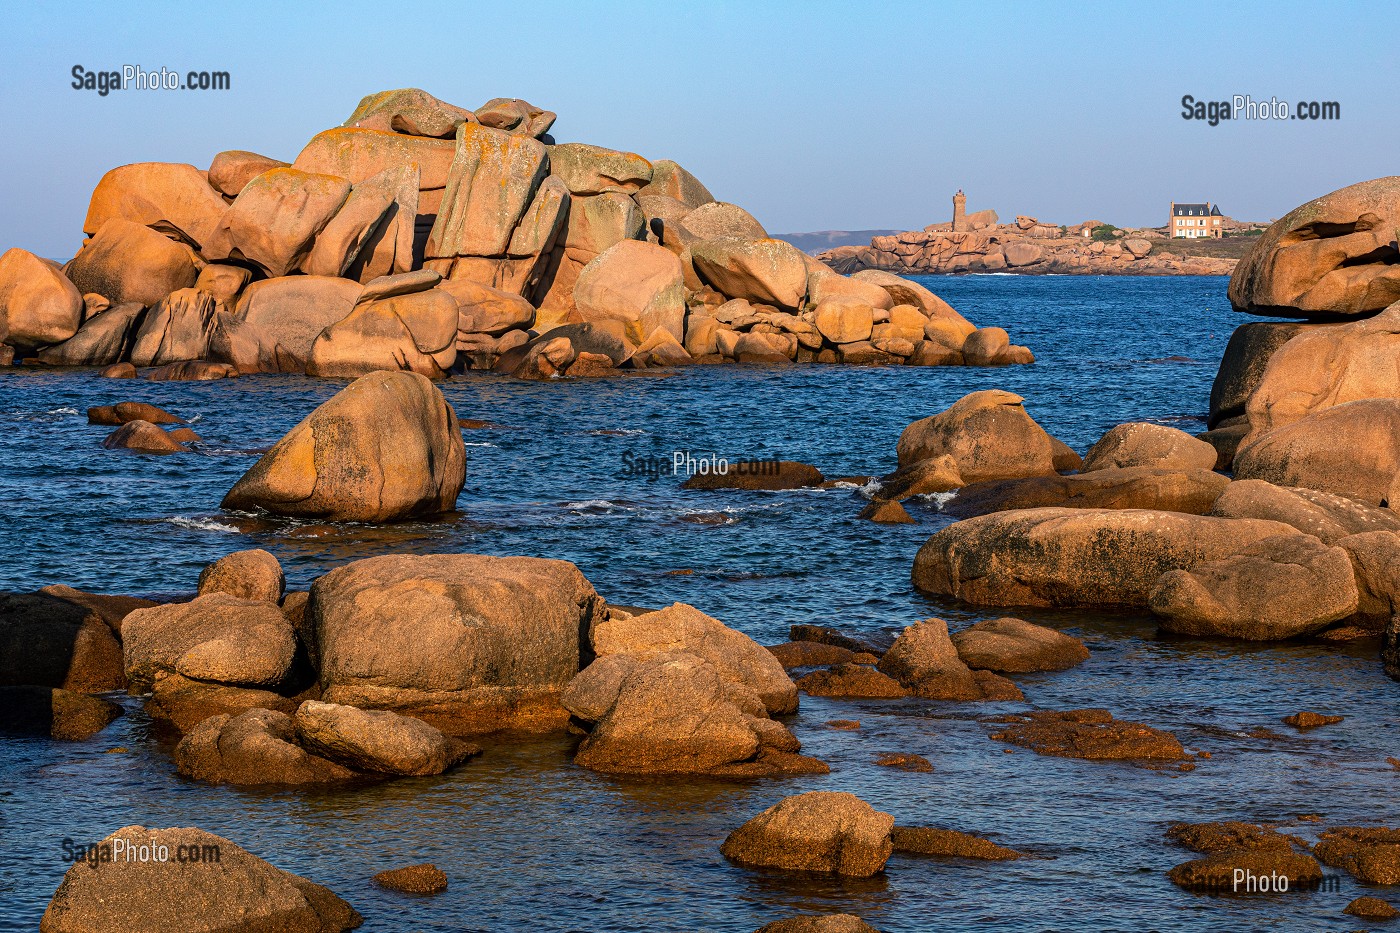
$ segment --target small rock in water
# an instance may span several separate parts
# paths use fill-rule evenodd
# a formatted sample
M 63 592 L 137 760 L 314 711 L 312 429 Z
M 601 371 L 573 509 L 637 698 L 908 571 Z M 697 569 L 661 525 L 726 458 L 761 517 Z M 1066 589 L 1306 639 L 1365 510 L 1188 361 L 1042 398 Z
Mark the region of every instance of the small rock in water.
M 1308 711 L 1301 711 L 1282 719 L 1284 723 L 1297 729 L 1303 731 L 1341 722 L 1345 717 L 1341 716 L 1321 714 Z
M 149 422 L 139 420 L 126 423 L 104 439 L 102 446 L 107 449 L 125 449 L 143 453 L 165 454 L 181 452 L 187 452 L 187 448 L 158 426 Z
M 1324 831 L 1314 850 L 1317 859 L 1330 866 L 1344 869 L 1365 884 L 1390 885 L 1400 883 L 1400 828 L 1343 826 Z
M 861 722 L 853 720 L 836 719 L 825 722 L 829 728 L 846 731 L 857 730 L 861 727 Z
M 117 362 L 106 367 L 99 372 L 99 376 L 103 378 L 126 379 L 134 379 L 138 375 L 135 366 L 129 362 Z
M 907 697 L 910 693 L 896 681 L 872 667 L 850 663 L 842 663 L 825 670 L 814 671 L 796 680 L 797 688 L 811 696 L 866 699 L 897 698 Z
M 930 827 L 915 827 L 895 826 L 891 835 L 894 850 L 899 852 L 928 855 L 951 856 L 984 860 L 1016 860 L 1023 854 L 974 835 L 957 831 Z
M 168 436 L 177 441 L 183 443 L 193 443 L 201 441 L 202 437 L 192 429 L 187 427 L 181 427 L 168 432 Z
M 899 501 L 877 499 L 872 501 L 859 513 L 858 517 L 877 523 L 888 524 L 912 524 L 916 522 Z
M 1367 896 L 1362 896 L 1353 900 L 1344 908 L 1343 913 L 1367 919 L 1387 920 L 1400 917 L 1400 911 L 1383 899 Z
M 875 762 L 878 766 L 895 768 L 905 771 L 923 773 L 934 771 L 932 764 L 925 757 L 910 753 L 887 753 L 879 756 Z
M 853 660 L 855 654 L 848 649 L 837 646 L 823 644 L 818 642 L 791 641 L 768 647 L 767 649 L 776 657 L 785 669 L 814 666 L 842 664 Z
M 882 871 L 892 851 L 890 836 L 894 821 L 890 815 L 878 811 L 852 793 L 817 791 L 788 797 L 748 821 L 729 835 L 721 847 L 723 856 L 745 867 L 824 872 L 856 877 L 869 877 Z
M 447 891 L 448 883 L 447 875 L 433 864 L 426 863 L 382 871 L 374 875 L 373 881 L 386 888 L 405 893 L 421 895 L 434 895 Z

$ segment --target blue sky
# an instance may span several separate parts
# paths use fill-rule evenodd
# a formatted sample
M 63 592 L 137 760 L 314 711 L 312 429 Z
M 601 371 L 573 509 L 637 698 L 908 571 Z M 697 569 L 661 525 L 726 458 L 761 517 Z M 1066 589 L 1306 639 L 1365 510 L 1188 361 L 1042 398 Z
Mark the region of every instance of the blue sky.
M 204 168 L 220 149 L 249 149 L 290 160 L 317 131 L 342 123 L 364 93 L 414 85 L 468 109 L 497 96 L 522 97 L 559 113 L 555 136 L 675 159 L 697 174 L 718 197 L 746 206 L 773 232 L 920 226 L 948 218 L 952 190 L 963 187 L 971 210 L 987 208 L 1064 223 L 1095 218 L 1126 225 L 1163 224 L 1169 200 L 1212 200 L 1233 216 L 1264 220 L 1347 183 L 1399 172 L 1400 26 L 1373 5 L 938 3 L 744 2 L 458 3 L 441 4 L 340 3 L 315 10 L 284 4 L 66 4 L 58 15 L 33 4 L 8 10 L 0 50 L 7 128 L 0 141 L 0 248 L 18 245 L 58 258 L 74 252 L 91 190 L 106 168 L 133 161 L 186 161 Z M 1188 93 L 1209 101 L 1234 95 L 1341 102 L 1341 122 L 1208 124 L 1182 120 L 1180 98 Z M 71 88 L 71 68 L 79 64 L 92 71 L 127 65 L 230 71 L 231 91 L 123 91 L 104 96 Z

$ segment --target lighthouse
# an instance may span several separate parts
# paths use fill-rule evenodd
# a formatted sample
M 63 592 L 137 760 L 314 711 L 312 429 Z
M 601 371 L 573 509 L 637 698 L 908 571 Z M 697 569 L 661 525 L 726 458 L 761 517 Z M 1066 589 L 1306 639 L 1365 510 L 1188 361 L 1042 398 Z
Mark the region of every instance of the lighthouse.
M 966 197 L 960 188 L 953 197 L 953 207 L 952 230 L 955 232 L 961 232 L 966 230 L 965 210 Z

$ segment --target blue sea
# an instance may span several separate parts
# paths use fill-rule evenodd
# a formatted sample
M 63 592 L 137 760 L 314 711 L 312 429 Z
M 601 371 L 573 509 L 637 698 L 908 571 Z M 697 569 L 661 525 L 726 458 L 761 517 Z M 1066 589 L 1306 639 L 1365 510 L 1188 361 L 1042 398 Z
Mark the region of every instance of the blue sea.
M 365 930 L 747 931 L 798 912 L 854 912 L 882 931 L 1354 929 L 1340 909 L 1365 890 L 1344 875 L 1339 889 L 1234 899 L 1190 895 L 1168 883 L 1165 871 L 1192 855 L 1162 840 L 1170 822 L 1232 819 L 1277 823 L 1306 838 L 1328 825 L 1396 820 L 1397 686 L 1382 675 L 1374 641 L 1341 646 L 1254 646 L 1158 639 L 1151 618 L 1113 613 L 1026 611 L 1022 617 L 1058 627 L 1088 642 L 1093 656 L 1071 672 L 1018 676 L 1026 704 L 806 699 L 789 725 L 832 774 L 750 782 L 616 780 L 573 767 L 567 738 L 486 743 L 486 754 L 451 774 L 338 792 L 252 791 L 194 784 L 180 777 L 136 698 L 119 697 L 128 714 L 87 743 L 0 739 L 0 930 L 32 930 L 63 875 L 62 840 L 94 841 L 125 825 L 199 826 L 336 891 L 366 916 Z M 342 384 L 282 375 L 193 384 L 104 380 L 87 371 L 0 370 L 1 588 L 25 591 L 56 582 L 94 591 L 165 596 L 192 592 L 203 565 L 234 550 L 261 546 L 280 557 L 293 589 L 350 560 L 385 553 L 470 552 L 573 560 L 609 602 L 645 607 L 685 601 L 768 644 L 784 641 L 793 622 L 880 633 L 937 615 L 956 628 L 994 615 L 914 593 L 909 568 L 922 541 L 949 522 L 934 497 L 910 503 L 917 525 L 877 526 L 856 517 L 865 502 L 854 487 L 783 492 L 682 491 L 679 477 L 646 475 L 639 464 L 670 463 L 675 454 L 808 461 L 832 478 L 889 472 L 901 429 L 978 389 L 1015 391 L 1041 426 L 1082 452 L 1113 424 L 1141 419 L 1202 432 L 1211 382 L 1231 330 L 1248 319 L 1229 310 L 1223 277 L 973 277 L 919 279 L 977 324 L 1002 326 L 1037 355 L 1036 365 L 995 369 L 709 366 L 576 382 L 526 383 L 489 375 L 459 376 L 441 387 L 460 417 L 492 423 L 467 432 L 467 481 L 456 516 L 390 527 L 265 520 L 220 512 L 220 498 L 260 454 Z M 895 855 L 882 876 L 864 881 L 759 873 L 729 865 L 718 852 L 727 833 L 783 796 L 813 789 L 851 790 L 904 825 L 936 825 L 984 834 L 1035 857 L 1000 864 Z M 1189 748 L 1212 753 L 1188 773 L 1038 756 L 991 741 L 985 716 L 1023 709 L 1092 706 L 1173 731 Z M 195 453 L 160 458 L 102 449 L 106 428 L 86 424 L 85 408 L 129 400 L 151 402 L 186 418 L 203 438 Z M 369 879 L 381 869 L 430 860 L 449 874 L 449 891 L 420 900 L 379 889 Z M 1301 735 L 1278 721 L 1301 708 L 1346 715 L 1344 723 Z M 875 757 L 890 750 L 923 754 L 935 769 L 920 775 L 875 766 Z M 835 718 L 860 720 L 855 732 L 826 727 Z

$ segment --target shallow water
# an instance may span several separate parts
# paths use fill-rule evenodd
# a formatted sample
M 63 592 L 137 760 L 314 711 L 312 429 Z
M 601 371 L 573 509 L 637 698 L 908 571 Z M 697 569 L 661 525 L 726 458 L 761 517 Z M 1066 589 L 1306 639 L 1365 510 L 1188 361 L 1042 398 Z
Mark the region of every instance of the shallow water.
M 175 774 L 166 749 L 153 742 L 138 700 L 123 699 L 129 714 L 87 744 L 4 739 L 0 754 L 0 930 L 32 929 L 63 874 L 61 840 L 95 841 L 123 824 L 198 825 L 337 891 L 366 916 L 365 930 L 748 930 L 799 911 L 854 911 L 882 930 L 1356 929 L 1340 908 L 1364 891 L 1345 876 L 1341 889 L 1232 901 L 1182 893 L 1163 874 L 1189 855 L 1162 842 L 1164 826 L 1177 819 L 1292 821 L 1304 813 L 1326 817 L 1288 830 L 1312 836 L 1320 825 L 1396 821 L 1397 685 L 1382 676 L 1374 645 L 1251 647 L 1156 639 L 1151 620 L 1127 615 L 1022 613 L 1086 639 L 1094 656 L 1072 672 L 1017 677 L 1032 707 L 1102 706 L 1174 731 L 1187 746 L 1213 753 L 1188 774 L 1006 752 L 977 718 L 1025 705 L 808 700 L 791 724 L 808 751 L 832 764 L 832 775 L 746 783 L 617 781 L 572 767 L 565 739 L 499 743 L 457 773 L 335 793 L 253 792 L 191 784 Z M 914 594 L 908 575 L 917 546 L 947 521 L 933 500 L 912 505 L 918 526 L 876 526 L 855 518 L 864 502 L 853 489 L 772 493 L 680 491 L 678 478 L 627 475 L 628 464 L 674 452 L 810 461 L 832 476 L 888 472 L 902 427 L 980 388 L 1016 391 L 1040 424 L 1081 451 L 1119 421 L 1152 420 L 1201 431 L 1211 379 L 1231 329 L 1244 320 L 1227 309 L 1224 278 L 984 277 L 924 280 L 976 323 L 1001 325 L 1038 355 L 1037 366 L 1002 369 L 723 366 L 558 385 L 469 377 L 442 386 L 460 416 L 498 425 L 467 432 L 468 478 L 455 518 L 386 528 L 256 520 L 220 512 L 218 500 L 257 456 L 340 384 L 283 376 L 188 384 L 105 381 L 87 373 L 0 373 L 0 492 L 6 503 L 0 587 L 25 590 L 57 581 L 100 592 L 188 593 L 204 563 L 238 548 L 265 547 L 281 558 L 293 587 L 344 561 L 385 552 L 526 554 L 573 560 L 612 603 L 654 606 L 684 600 L 770 644 L 797 621 L 868 631 L 894 629 L 935 614 L 957 625 L 992 616 Z M 1001 864 L 893 857 L 883 878 L 847 882 L 750 872 L 727 864 L 717 849 L 727 832 L 784 795 L 814 789 L 852 790 L 901 822 L 979 831 L 1042 857 Z M 197 454 L 160 458 L 101 450 L 107 428 L 86 425 L 86 406 L 146 400 L 189 418 L 204 439 Z M 368 882 L 376 870 L 433 860 L 451 877 L 448 893 L 426 901 L 392 894 Z M 1344 723 L 1300 736 L 1277 720 L 1302 708 L 1347 714 Z M 931 775 L 875 767 L 883 751 L 916 751 L 935 763 Z M 860 719 L 858 732 L 825 728 L 832 718 Z M 1246 736 L 1260 726 L 1277 730 L 1276 739 Z

